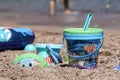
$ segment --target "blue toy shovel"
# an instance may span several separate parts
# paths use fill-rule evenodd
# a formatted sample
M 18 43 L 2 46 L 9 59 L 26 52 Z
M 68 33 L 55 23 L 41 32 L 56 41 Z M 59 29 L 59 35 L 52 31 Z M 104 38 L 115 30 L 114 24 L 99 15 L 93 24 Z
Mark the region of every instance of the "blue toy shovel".
M 89 13 L 86 19 L 84 26 L 84 31 L 86 31 L 88 29 L 90 22 L 92 18 L 92 14 L 90 13 Z

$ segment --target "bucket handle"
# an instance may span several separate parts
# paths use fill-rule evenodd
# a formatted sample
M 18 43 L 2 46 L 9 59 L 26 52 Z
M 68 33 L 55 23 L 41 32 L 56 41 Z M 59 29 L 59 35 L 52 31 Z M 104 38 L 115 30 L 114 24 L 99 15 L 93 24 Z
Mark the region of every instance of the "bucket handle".
M 48 45 L 45 47 L 53 54 L 51 54 L 57 64 L 59 62 L 62 63 L 63 62 L 61 56 L 56 52 Z
M 67 53 L 68 56 L 75 59 L 82 59 L 90 57 L 96 53 L 101 47 L 103 43 L 101 39 L 101 42 L 96 49 L 97 50 L 95 50 L 87 55 L 81 56 L 74 56 Z

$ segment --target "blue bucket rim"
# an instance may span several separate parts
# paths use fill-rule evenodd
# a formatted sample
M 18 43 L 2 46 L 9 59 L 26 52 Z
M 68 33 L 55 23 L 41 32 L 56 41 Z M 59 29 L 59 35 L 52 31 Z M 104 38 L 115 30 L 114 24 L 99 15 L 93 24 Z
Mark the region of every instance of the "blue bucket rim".
M 99 34 L 74 34 L 64 33 L 64 39 L 71 40 L 85 40 L 98 39 L 102 39 L 103 37 L 103 33 Z
M 46 48 L 47 44 L 48 45 L 52 48 L 62 48 L 62 44 L 51 44 L 41 43 L 37 43 L 35 44 L 36 48 Z

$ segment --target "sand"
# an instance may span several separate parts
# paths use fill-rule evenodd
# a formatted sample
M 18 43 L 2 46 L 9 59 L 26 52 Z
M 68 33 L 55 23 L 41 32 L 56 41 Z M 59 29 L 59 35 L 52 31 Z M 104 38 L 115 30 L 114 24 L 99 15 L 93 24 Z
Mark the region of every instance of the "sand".
M 88 70 L 83 70 L 66 66 L 64 65 L 68 64 L 64 57 L 65 57 L 65 54 L 63 48 L 61 51 L 61 53 L 60 53 L 63 59 L 63 63 L 60 63 L 56 65 L 53 67 L 49 67 L 43 68 L 40 66 L 35 66 L 31 68 L 19 68 L 14 65 L 13 64 L 13 60 L 19 55 L 24 53 L 24 50 L 7 50 L 3 52 L 0 52 L 0 80 L 119 80 L 120 78 L 119 73 L 120 75 L 120 71 L 113 70 L 113 67 L 117 66 L 119 64 L 120 52 L 120 45 L 119 47 L 120 41 L 120 34 L 119 30 L 113 30 L 105 29 L 104 32 L 104 43 L 101 49 L 100 50 L 99 55 L 98 66 L 96 69 Z M 42 27 L 36 28 L 38 27 L 28 27 L 31 28 L 34 32 L 36 37 L 34 43 L 62 43 L 63 34 L 61 28 L 57 28 L 53 27 L 47 31 Z M 59 31 L 56 31 L 57 30 Z
M 0 52 L 0 80 L 119 80 L 120 78 L 120 71 L 113 70 L 113 67 L 119 65 L 120 51 L 120 45 L 119 47 L 120 42 L 120 38 L 119 25 L 120 25 L 119 20 L 120 15 L 118 14 L 95 14 L 95 15 L 92 22 L 91 21 L 91 25 L 95 27 L 99 27 L 104 29 L 104 43 L 102 47 L 99 52 L 98 65 L 99 66 L 95 69 L 89 70 L 83 70 L 75 68 L 69 67 L 67 66 L 68 62 L 65 59 L 65 54 L 64 50 L 67 48 L 62 49 L 60 53 L 63 59 L 63 63 L 60 63 L 56 65 L 53 67 L 49 67 L 43 68 L 40 66 L 35 66 L 32 68 L 19 68 L 14 65 L 13 64 L 13 60 L 18 56 L 21 54 L 24 54 L 25 51 L 23 50 L 7 50 L 3 52 Z M 81 14 L 78 16 L 69 15 L 67 16 L 64 15 L 60 16 L 61 15 L 51 17 L 51 16 L 42 15 L 34 14 L 25 15 L 21 14 L 21 15 L 14 13 L 16 14 L 10 13 L 1 13 L 0 16 L 0 21 L 1 21 L 0 25 L 10 26 L 14 27 L 25 26 L 31 29 L 32 29 L 35 34 L 36 37 L 34 43 L 32 44 L 39 43 L 58 43 L 62 44 L 63 34 L 63 30 L 64 28 L 73 27 L 73 26 L 76 27 L 83 26 L 86 16 L 86 14 Z M 76 19 L 72 21 L 70 20 L 74 18 Z

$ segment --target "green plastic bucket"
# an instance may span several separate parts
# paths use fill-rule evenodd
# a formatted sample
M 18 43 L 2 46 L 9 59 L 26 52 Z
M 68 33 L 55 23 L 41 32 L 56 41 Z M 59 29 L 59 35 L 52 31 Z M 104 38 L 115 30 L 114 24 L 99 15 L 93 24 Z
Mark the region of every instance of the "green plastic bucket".
M 67 28 L 69 29 L 64 29 L 63 34 L 64 32 L 64 39 L 66 40 L 67 46 L 67 53 L 69 64 L 69 66 L 76 67 L 82 69 L 93 69 L 97 67 L 98 57 L 99 53 L 99 49 L 100 49 L 103 43 L 103 30 L 99 28 L 89 28 L 86 30 L 85 30 L 82 28 Z

